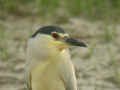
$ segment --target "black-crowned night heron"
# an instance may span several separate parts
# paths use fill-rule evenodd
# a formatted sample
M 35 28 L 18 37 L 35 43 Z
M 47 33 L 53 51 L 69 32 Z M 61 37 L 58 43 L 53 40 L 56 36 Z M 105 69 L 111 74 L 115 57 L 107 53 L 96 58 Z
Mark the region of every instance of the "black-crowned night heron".
M 72 46 L 77 46 L 86 47 L 86 45 L 84 43 L 71 38 L 70 37 L 67 33 L 63 32 L 65 31 L 59 27 L 53 26 L 46 26 L 41 28 L 36 32 L 35 32 L 29 40 L 28 42 L 27 51 L 27 57 L 26 74 L 26 81 L 28 89 L 29 90 L 77 90 L 77 86 L 76 81 L 74 70 L 69 53 L 68 48 L 70 48 Z

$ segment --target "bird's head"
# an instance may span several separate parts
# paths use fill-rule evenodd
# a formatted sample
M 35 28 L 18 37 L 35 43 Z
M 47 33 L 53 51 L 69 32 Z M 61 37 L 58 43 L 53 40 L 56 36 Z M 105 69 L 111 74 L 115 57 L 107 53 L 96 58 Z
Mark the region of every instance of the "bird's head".
M 85 46 L 87 45 L 82 42 L 77 40 L 70 37 L 69 34 L 66 33 L 62 28 L 54 26 L 46 26 L 39 29 L 39 30 L 35 32 L 32 36 L 33 39 L 36 38 L 38 43 L 39 41 L 41 46 L 43 44 L 45 47 L 47 45 L 48 48 L 54 48 L 61 51 L 62 50 L 68 48 L 72 47 L 70 46 L 74 46 L 87 47 Z

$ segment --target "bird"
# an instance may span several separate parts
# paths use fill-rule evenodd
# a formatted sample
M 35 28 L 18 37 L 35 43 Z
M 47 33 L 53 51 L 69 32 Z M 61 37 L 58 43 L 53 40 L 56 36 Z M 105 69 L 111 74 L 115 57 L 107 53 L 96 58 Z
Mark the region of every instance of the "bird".
M 28 90 L 77 90 L 77 82 L 75 74 L 75 72 L 73 64 L 71 60 L 71 57 L 69 53 L 70 52 L 69 49 L 70 48 L 73 46 L 87 47 L 87 46 L 84 42 L 74 39 L 66 32 L 60 27 L 56 26 L 44 26 L 40 28 L 29 38 L 29 39 L 27 43 L 26 56 L 26 62 L 25 75 L 25 79 L 26 85 Z

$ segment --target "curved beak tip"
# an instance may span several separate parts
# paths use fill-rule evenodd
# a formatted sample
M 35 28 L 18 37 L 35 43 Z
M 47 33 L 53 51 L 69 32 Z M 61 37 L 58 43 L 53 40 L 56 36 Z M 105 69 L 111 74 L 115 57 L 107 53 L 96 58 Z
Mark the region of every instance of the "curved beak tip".
M 78 41 L 78 42 L 73 43 L 74 46 L 86 47 L 88 46 L 83 42 Z
M 87 47 L 87 45 L 85 43 L 81 42 L 79 44 L 80 47 Z

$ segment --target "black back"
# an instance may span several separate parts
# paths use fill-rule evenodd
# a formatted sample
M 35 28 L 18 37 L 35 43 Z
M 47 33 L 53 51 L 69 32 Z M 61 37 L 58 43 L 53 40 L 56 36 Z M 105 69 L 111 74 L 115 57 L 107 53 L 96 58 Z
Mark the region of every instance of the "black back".
M 32 36 L 33 39 L 36 35 L 37 37 L 37 34 L 46 34 L 51 35 L 52 32 L 65 33 L 63 29 L 59 27 L 55 26 L 47 26 L 43 27 L 37 30 Z

